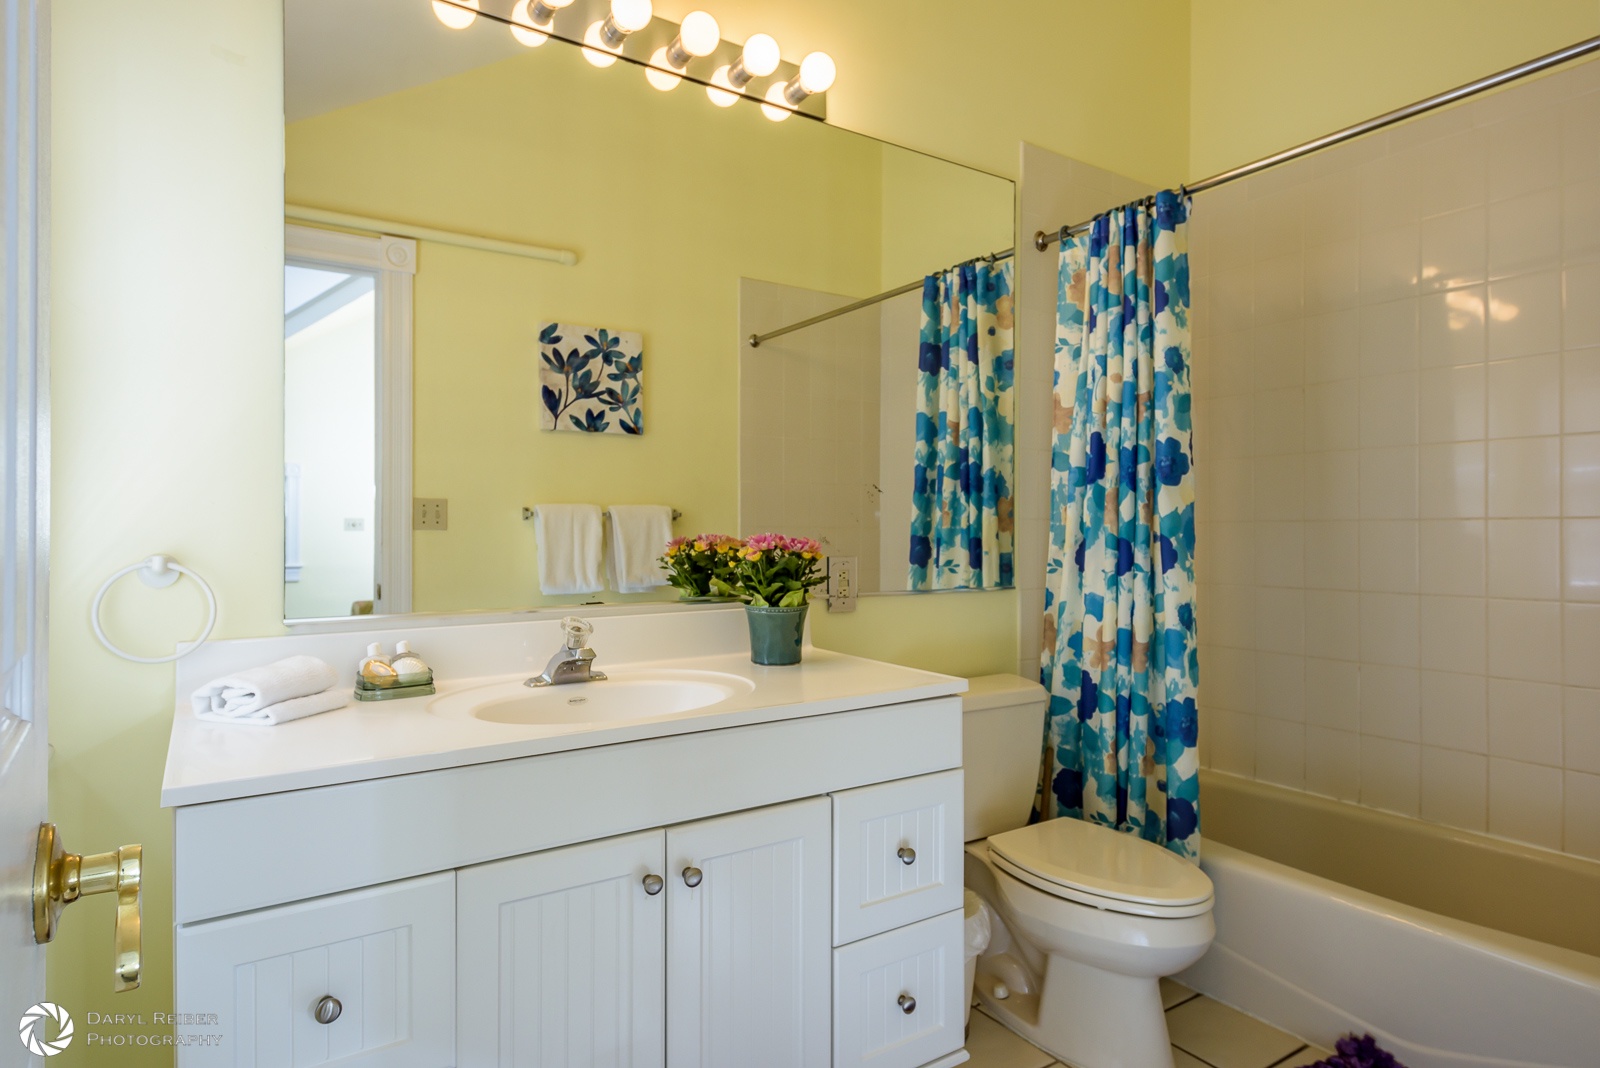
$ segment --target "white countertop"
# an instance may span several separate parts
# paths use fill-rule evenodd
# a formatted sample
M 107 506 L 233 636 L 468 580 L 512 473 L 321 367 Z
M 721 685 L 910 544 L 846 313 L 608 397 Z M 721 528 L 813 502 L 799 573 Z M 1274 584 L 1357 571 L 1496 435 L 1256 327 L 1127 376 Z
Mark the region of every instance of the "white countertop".
M 697 710 L 619 723 L 538 725 L 504 724 L 432 712 L 433 703 L 464 690 L 524 679 L 531 673 L 524 666 L 513 673 L 448 678 L 435 660 L 437 696 L 365 703 L 352 700 L 346 708 L 273 727 L 235 726 L 199 721 L 193 716 L 182 676 L 163 783 L 161 805 L 175 807 L 689 733 L 812 716 L 963 693 L 967 680 L 808 647 L 800 666 L 764 667 L 751 663 L 747 652 L 621 663 L 606 659 L 599 667 L 618 674 L 655 668 L 721 672 L 751 681 L 754 690 Z

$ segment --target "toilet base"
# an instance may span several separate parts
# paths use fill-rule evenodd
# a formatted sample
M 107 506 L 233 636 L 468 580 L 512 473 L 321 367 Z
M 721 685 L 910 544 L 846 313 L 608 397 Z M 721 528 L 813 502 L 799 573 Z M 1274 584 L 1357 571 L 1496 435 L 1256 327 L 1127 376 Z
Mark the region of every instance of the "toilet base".
M 1020 1035 L 1073 1068 L 1174 1068 L 1158 979 L 1119 975 L 1054 954 L 1047 957 L 1043 982 L 1015 981 L 1025 965 L 1006 954 L 980 960 L 975 989 L 983 1009 Z M 994 993 L 997 984 L 1003 984 L 1009 996 L 999 999 Z

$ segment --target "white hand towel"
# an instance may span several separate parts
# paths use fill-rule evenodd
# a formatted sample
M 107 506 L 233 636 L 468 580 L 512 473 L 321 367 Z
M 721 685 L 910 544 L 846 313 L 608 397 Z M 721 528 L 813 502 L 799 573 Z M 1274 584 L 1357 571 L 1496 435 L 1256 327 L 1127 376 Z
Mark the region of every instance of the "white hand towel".
M 574 504 L 548 504 L 538 506 L 535 513 L 535 531 L 540 590 L 546 595 L 594 593 L 602 590 L 603 532 L 600 508 L 596 505 Z
M 614 590 L 624 593 L 641 593 L 667 585 L 667 577 L 658 562 L 672 536 L 672 516 L 670 507 L 657 505 L 610 505 L 609 522 L 611 572 Z
M 351 701 L 348 691 L 341 689 L 330 689 L 316 694 L 284 700 L 243 715 L 234 715 L 223 712 L 196 711 L 196 719 L 233 725 L 258 726 L 271 726 L 345 707 Z

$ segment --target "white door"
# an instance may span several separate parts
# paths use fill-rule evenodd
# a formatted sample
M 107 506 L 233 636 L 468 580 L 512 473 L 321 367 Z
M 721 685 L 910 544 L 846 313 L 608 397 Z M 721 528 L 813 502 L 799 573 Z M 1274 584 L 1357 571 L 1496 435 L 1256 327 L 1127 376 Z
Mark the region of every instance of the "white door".
M 667 830 L 667 976 L 667 1068 L 826 1068 L 830 1062 L 830 976 L 831 806 L 827 798 L 817 798 L 674 827 Z
M 458 1068 L 660 1068 L 664 1058 L 665 951 L 664 833 L 656 830 L 476 866 L 458 872 L 457 982 Z
M 42 525 L 47 518 L 40 504 L 47 462 L 37 448 L 45 440 L 42 330 L 41 197 L 48 185 L 40 93 L 49 80 L 45 69 L 47 0 L 21 0 L 0 8 L 0 190 L 0 401 L 0 631 L 0 1033 L 7 1033 L 44 995 L 43 953 L 32 937 L 32 874 L 39 827 L 46 814 L 43 618 L 45 600 Z M 0 1041 L 0 1066 L 22 1065 L 33 1060 L 21 1044 L 6 1037 Z M 35 1032 L 43 1042 L 56 1039 L 55 1024 L 43 1020 Z

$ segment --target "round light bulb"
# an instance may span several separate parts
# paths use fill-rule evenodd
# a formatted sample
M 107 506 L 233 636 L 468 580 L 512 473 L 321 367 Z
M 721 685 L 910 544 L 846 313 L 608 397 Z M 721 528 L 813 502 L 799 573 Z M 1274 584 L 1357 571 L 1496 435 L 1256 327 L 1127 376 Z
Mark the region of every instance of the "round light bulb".
M 785 96 L 785 83 L 775 83 L 768 88 L 765 99 L 767 101 L 761 104 L 761 109 L 764 116 L 771 121 L 780 122 L 788 118 L 793 112 L 787 103 Z
M 686 15 L 680 24 L 679 35 L 684 50 L 694 57 L 705 57 L 711 55 L 721 43 L 720 28 L 715 18 L 705 11 L 694 11 Z
M 548 40 L 548 35 L 536 28 L 530 12 L 532 0 L 519 0 L 512 11 L 511 18 L 512 24 L 509 28 L 514 39 L 526 47 L 539 47 Z
M 614 64 L 620 48 L 612 49 L 605 44 L 601 36 L 601 21 L 589 24 L 583 38 L 584 46 L 582 50 L 583 58 L 592 65 L 598 68 L 606 68 Z
M 451 3 L 442 2 L 442 0 L 432 0 L 432 9 L 438 20 L 448 28 L 459 30 L 469 27 L 476 19 L 476 13 L 480 7 L 479 0 L 455 0 Z
M 737 102 L 739 95 L 733 88 L 729 76 L 729 66 L 725 65 L 715 69 L 710 79 L 711 85 L 706 87 L 706 93 L 713 104 L 720 107 L 731 107 Z
M 833 60 L 827 53 L 818 51 L 806 55 L 800 64 L 799 75 L 799 85 L 811 94 L 825 93 L 834 83 L 836 76 L 836 66 Z
M 653 16 L 653 8 L 651 0 L 611 0 L 611 18 L 617 27 L 627 33 L 633 33 L 646 28 Z
M 682 77 L 670 71 L 671 64 L 667 56 L 667 48 L 663 46 L 652 53 L 645 71 L 646 79 L 652 87 L 662 91 L 672 91 L 681 81 Z
M 746 72 L 755 77 L 764 77 L 770 75 L 778 68 L 781 58 L 778 44 L 774 38 L 764 33 L 757 33 L 748 38 L 744 43 L 742 55 L 742 64 Z

